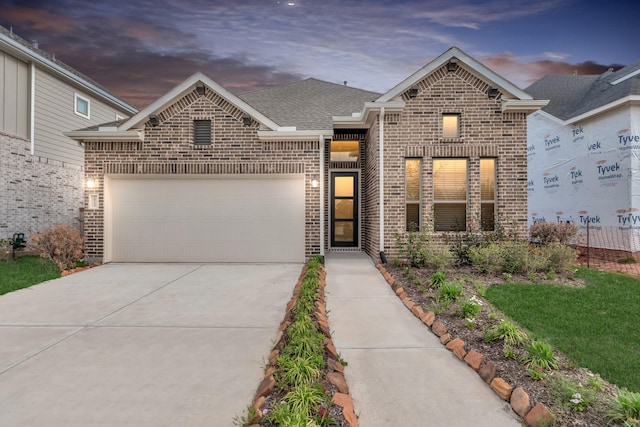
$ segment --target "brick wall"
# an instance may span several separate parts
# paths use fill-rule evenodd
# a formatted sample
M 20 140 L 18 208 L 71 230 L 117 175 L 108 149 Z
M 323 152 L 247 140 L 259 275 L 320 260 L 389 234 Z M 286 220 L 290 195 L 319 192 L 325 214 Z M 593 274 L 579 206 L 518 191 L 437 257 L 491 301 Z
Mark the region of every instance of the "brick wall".
M 260 125 L 254 121 L 249 127 L 242 124 L 242 112 L 223 98 L 209 90 L 203 97 L 192 91 L 157 115 L 160 123 L 156 128 L 146 124 L 144 142 L 87 142 L 85 146 L 85 162 L 87 179 L 95 179 L 100 209 L 85 211 L 86 250 L 90 258 L 101 259 L 103 255 L 104 175 L 126 174 L 131 175 L 188 175 L 301 174 L 305 174 L 306 201 L 305 206 L 306 241 L 305 254 L 308 257 L 319 253 L 319 187 L 313 189 L 311 181 L 319 177 L 319 141 L 258 141 L 257 134 Z M 207 146 L 193 146 L 193 120 L 212 120 L 212 144 Z
M 15 232 L 25 232 L 28 240 L 30 235 L 41 231 L 53 225 L 64 224 L 80 229 L 80 209 L 83 205 L 83 172 L 81 167 L 31 155 L 30 150 L 30 142 L 24 139 L 0 133 L 0 238 L 10 238 Z
M 419 91 L 415 99 L 404 95 L 405 107 L 401 113 L 385 115 L 384 163 L 385 197 L 385 253 L 390 260 L 397 255 L 394 236 L 405 234 L 404 177 L 404 158 L 422 158 L 422 210 L 421 215 L 422 229 L 433 230 L 432 205 L 433 196 L 432 165 L 433 158 L 452 157 L 468 159 L 467 224 L 479 217 L 480 203 L 479 160 L 483 157 L 496 158 L 497 175 L 496 218 L 498 222 L 522 235 L 526 233 L 527 219 L 526 113 L 502 113 L 500 100 L 489 99 L 486 93 L 489 85 L 459 66 L 456 72 L 447 72 L 446 66 L 437 70 L 418 83 Z M 375 185 L 375 177 L 377 173 L 377 123 L 374 123 L 369 136 L 367 149 L 369 162 L 366 166 L 365 174 L 370 183 L 367 196 L 366 228 L 368 233 L 366 248 L 371 255 L 377 255 L 377 208 L 377 189 Z M 460 138 L 453 140 L 442 139 L 442 113 L 460 113 Z M 435 238 L 444 243 L 443 233 L 433 233 Z

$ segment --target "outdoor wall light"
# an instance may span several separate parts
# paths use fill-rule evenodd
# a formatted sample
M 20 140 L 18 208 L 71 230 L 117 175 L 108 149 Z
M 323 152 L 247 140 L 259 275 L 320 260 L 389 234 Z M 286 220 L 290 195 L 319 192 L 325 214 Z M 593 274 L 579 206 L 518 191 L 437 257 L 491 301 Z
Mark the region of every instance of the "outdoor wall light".
M 417 85 L 415 85 L 409 89 L 408 94 L 409 98 L 415 98 L 418 94 L 418 92 L 419 90 Z
M 311 183 L 313 188 L 317 188 L 319 183 L 317 179 L 313 178 Z
M 451 58 L 448 63 L 447 65 L 447 69 L 449 72 L 453 72 L 457 70 L 458 65 L 458 61 L 457 58 Z
M 245 113 L 242 117 L 242 121 L 244 126 L 250 126 L 252 121 L 252 120 L 250 115 Z
M 91 189 L 95 188 L 96 184 L 94 180 L 92 179 L 87 179 L 86 182 L 86 188 Z
M 497 98 L 500 93 L 499 90 L 499 88 L 495 86 L 491 86 L 488 90 L 487 93 L 488 97 L 492 99 L 493 99 Z
M 149 121 L 151 125 L 151 126 L 155 127 L 159 125 L 159 120 L 157 116 L 158 115 L 152 114 L 150 115 L 149 116 Z
M 196 85 L 196 90 L 199 96 L 204 96 L 205 92 L 205 87 L 203 83 L 199 82 Z

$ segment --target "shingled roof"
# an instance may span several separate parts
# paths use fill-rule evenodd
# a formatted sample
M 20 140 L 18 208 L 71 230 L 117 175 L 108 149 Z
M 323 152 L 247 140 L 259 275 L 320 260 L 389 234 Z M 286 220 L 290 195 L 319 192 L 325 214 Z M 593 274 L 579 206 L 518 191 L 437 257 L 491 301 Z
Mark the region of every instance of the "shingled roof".
M 542 110 L 563 120 L 567 120 L 606 105 L 630 95 L 640 95 L 640 60 L 615 72 L 610 70 L 600 75 L 547 75 L 524 90 L 535 98 L 551 100 Z
M 355 112 L 361 112 L 365 102 L 371 102 L 378 98 L 380 94 L 343 85 L 336 84 L 312 78 L 280 86 L 245 93 L 237 96 L 264 114 L 280 126 L 295 126 L 297 130 L 333 130 L 332 116 L 348 116 Z

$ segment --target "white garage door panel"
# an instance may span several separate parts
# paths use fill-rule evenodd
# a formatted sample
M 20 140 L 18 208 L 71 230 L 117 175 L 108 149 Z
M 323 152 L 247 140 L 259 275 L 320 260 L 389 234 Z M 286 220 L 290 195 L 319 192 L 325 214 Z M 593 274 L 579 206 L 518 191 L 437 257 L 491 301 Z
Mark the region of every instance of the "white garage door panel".
M 107 257 L 111 253 L 110 261 L 123 262 L 303 262 L 305 249 L 304 192 L 304 179 L 300 176 L 283 178 L 217 179 L 108 179 L 106 235 Z

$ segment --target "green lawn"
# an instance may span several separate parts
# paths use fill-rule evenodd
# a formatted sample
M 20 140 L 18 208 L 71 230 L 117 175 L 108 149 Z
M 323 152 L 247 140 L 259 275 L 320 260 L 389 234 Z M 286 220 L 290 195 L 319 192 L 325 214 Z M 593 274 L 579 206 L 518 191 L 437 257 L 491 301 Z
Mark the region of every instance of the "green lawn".
M 56 265 L 50 260 L 46 260 L 36 256 L 24 256 L 16 259 L 0 260 L 0 295 L 19 289 L 25 288 L 45 281 L 60 277 L 60 272 Z
M 586 279 L 585 288 L 544 284 L 509 284 L 489 287 L 486 298 L 500 310 L 530 332 L 534 337 L 544 339 L 572 359 L 574 363 L 601 375 L 604 379 L 636 392 L 640 390 L 640 280 L 626 276 L 581 268 L 575 276 Z

